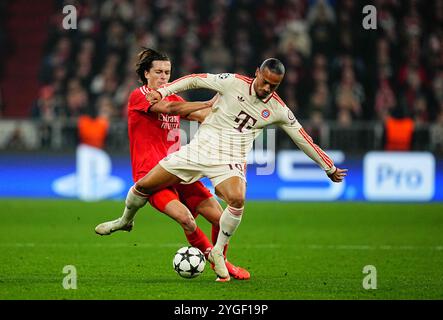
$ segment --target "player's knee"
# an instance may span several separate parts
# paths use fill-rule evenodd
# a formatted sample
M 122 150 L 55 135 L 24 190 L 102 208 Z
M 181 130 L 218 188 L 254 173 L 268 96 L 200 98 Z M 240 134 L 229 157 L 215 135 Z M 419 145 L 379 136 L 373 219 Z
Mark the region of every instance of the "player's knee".
M 244 206 L 245 198 L 243 194 L 239 193 L 234 193 L 230 195 L 229 195 L 227 200 L 227 204 L 232 207 L 237 208 L 241 208 Z
M 225 196 L 217 189 L 215 189 L 215 193 L 217 196 L 218 197 L 223 200 L 226 201 Z
M 136 182 L 134 186 L 135 190 L 139 192 L 147 195 L 151 194 L 150 190 L 144 186 L 143 182 L 144 181 L 140 180 Z
M 183 214 L 185 215 L 181 215 L 177 220 L 186 232 L 187 231 L 193 232 L 196 228 L 197 226 L 195 220 L 191 214 Z

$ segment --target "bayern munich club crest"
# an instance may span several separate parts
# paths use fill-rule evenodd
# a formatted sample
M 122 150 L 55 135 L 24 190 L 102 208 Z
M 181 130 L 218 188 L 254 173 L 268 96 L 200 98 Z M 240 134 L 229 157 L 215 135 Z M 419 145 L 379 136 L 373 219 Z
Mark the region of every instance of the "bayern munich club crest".
M 269 118 L 270 114 L 270 111 L 268 109 L 264 109 L 263 111 L 262 109 L 261 116 L 265 119 Z

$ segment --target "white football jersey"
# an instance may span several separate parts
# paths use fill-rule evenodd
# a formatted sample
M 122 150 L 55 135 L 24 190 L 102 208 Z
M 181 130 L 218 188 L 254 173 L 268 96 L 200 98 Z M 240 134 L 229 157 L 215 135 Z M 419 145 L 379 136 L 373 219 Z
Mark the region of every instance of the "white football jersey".
M 162 98 L 185 90 L 201 88 L 211 89 L 218 92 L 220 96 L 213 106 L 212 111 L 203 122 L 194 137 L 187 147 L 189 156 L 192 161 L 207 165 L 220 164 L 245 163 L 249 152 L 252 148 L 254 139 L 262 132 L 264 127 L 274 124 L 280 126 L 292 139 L 297 145 L 304 152 L 328 173 L 334 172 L 335 168 L 332 160 L 315 144 L 299 123 L 292 112 L 275 92 L 263 100 L 258 98 L 253 87 L 255 80 L 238 74 L 223 73 L 221 74 L 194 74 L 183 77 L 167 84 L 158 90 L 162 96 Z

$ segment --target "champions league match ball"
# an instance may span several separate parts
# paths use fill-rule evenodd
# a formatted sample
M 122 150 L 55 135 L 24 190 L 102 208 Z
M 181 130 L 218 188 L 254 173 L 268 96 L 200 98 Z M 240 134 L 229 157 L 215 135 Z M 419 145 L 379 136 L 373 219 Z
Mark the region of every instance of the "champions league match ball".
M 204 255 L 199 249 L 194 247 L 189 246 L 180 248 L 176 253 L 173 259 L 173 268 L 181 277 L 186 278 L 194 278 L 200 275 L 204 271 L 206 260 Z

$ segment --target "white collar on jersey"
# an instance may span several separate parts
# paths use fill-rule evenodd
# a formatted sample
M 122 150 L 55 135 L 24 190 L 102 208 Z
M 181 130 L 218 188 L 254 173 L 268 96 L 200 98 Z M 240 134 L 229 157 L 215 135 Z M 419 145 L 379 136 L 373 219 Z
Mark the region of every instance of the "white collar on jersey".
M 252 96 L 257 97 L 256 93 L 253 86 L 256 80 L 256 78 L 254 78 L 254 80 L 250 83 L 249 90 L 249 94 Z M 273 92 L 266 97 L 262 99 L 258 99 L 260 100 L 264 103 L 266 103 L 272 98 L 273 94 Z

